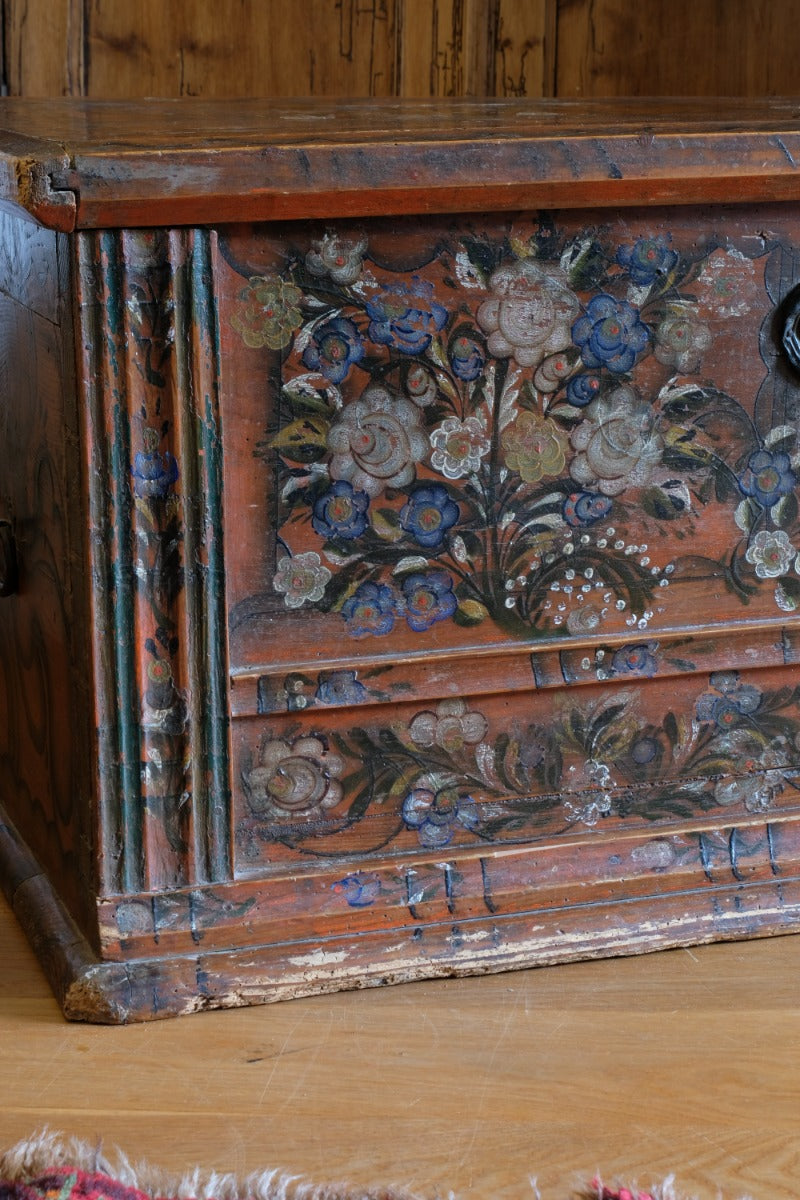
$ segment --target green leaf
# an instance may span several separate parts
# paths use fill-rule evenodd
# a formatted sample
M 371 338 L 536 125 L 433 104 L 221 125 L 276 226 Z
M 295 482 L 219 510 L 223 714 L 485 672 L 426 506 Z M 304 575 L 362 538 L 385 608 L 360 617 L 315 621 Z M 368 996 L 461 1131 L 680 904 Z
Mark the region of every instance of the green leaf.
M 688 673 L 693 672 L 697 669 L 696 664 L 690 660 L 685 659 L 678 657 L 674 657 L 670 656 L 665 658 L 666 662 L 675 667 L 679 671 Z
M 460 602 L 453 618 L 458 625 L 465 626 L 473 626 L 482 622 L 489 614 L 488 610 L 485 605 L 472 598 L 468 598 Z
M 661 488 L 653 486 L 644 490 L 641 499 L 641 505 L 645 513 L 660 520 L 672 520 L 683 515 L 685 511 L 685 504 L 682 498 L 672 494 Z
M 571 734 L 574 739 L 579 745 L 583 746 L 586 732 L 580 710 L 576 709 L 572 709 L 569 715 L 569 726 Z
M 800 603 L 800 580 L 790 576 L 785 576 L 780 579 L 780 586 L 789 598 Z
M 737 527 L 746 533 L 750 532 L 761 514 L 761 508 L 749 497 L 741 501 L 737 507 L 734 514 L 734 519 Z
M 692 384 L 670 390 L 665 396 L 665 402 L 662 410 L 665 416 L 680 420 L 697 416 L 706 408 L 710 406 L 721 408 L 733 406 L 737 408 L 736 402 L 722 392 L 714 388 L 703 388 Z
M 347 819 L 348 823 L 354 823 L 361 819 L 366 813 L 370 806 L 372 799 L 372 792 L 369 785 L 360 791 L 351 804 L 347 812 Z
M 579 420 L 582 416 L 582 410 L 569 404 L 557 404 L 547 409 L 547 415 L 551 417 L 559 418 L 560 420 L 573 422 Z
M 680 735 L 678 728 L 678 721 L 675 721 L 675 713 L 667 713 L 663 720 L 663 730 L 669 740 L 669 744 L 673 746 L 673 750 L 678 743 Z
M 666 467 L 679 473 L 691 473 L 703 468 L 707 468 L 709 464 L 709 454 L 700 447 L 695 451 L 689 441 L 683 441 L 663 450 L 662 461 Z
M 402 540 L 404 536 L 404 532 L 400 526 L 399 515 L 390 509 L 381 509 L 372 511 L 371 518 L 371 528 L 376 536 L 385 542 L 392 543 Z
M 602 247 L 598 242 L 590 238 L 581 240 L 577 239 L 565 248 L 561 258 L 561 266 L 567 271 L 570 284 L 576 291 L 588 291 L 598 288 L 606 276 L 607 260 Z
M 554 789 L 558 789 L 561 783 L 563 771 L 563 757 L 559 747 L 553 739 L 546 752 L 543 762 L 543 774 L 545 786 Z
M 718 466 L 714 469 L 715 491 L 715 495 L 718 502 L 723 503 L 727 501 L 733 496 L 740 494 L 737 481 L 735 477 L 730 470 L 724 467 Z
M 276 449 L 282 457 L 292 462 L 307 463 L 318 461 L 324 457 L 327 452 L 327 443 L 328 423 L 322 417 L 309 415 L 297 419 L 284 427 L 270 443 L 271 448 Z
M 494 271 L 501 261 L 502 249 L 490 241 L 474 237 L 464 236 L 461 241 L 470 263 L 487 279 Z
M 775 524 L 784 527 L 791 526 L 797 521 L 798 515 L 798 502 L 796 494 L 793 492 L 781 498 L 771 509 L 770 513 Z
M 328 417 L 334 412 L 333 407 L 329 401 L 325 392 L 321 392 L 309 385 L 292 387 L 293 380 L 282 388 L 283 398 L 287 401 L 292 411 L 300 415 L 307 413 L 323 414 Z
M 508 775 L 505 761 L 510 743 L 510 738 L 506 733 L 500 733 L 495 741 L 493 749 L 494 751 L 494 765 L 496 773 L 502 781 L 505 786 L 512 792 L 517 791 L 517 785 Z

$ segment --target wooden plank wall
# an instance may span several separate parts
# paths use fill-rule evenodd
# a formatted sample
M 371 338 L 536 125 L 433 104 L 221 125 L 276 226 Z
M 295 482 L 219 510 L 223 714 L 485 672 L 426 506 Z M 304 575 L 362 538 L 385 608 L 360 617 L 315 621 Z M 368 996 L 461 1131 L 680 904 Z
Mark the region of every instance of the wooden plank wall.
M 800 8 L 794 0 L 559 0 L 557 28 L 556 93 L 560 95 L 611 96 L 620 95 L 703 96 L 726 95 L 800 95 Z
M 713 95 L 800 94 L 800 25 L 797 0 L 595 0 L 291 0 L 137 0 L 0 0 L 3 82 L 10 95 L 83 95 L 108 98 L 143 96 L 295 96 L 307 95 L 400 96 L 503 95 L 508 96 Z
M 9 94 L 35 96 L 70 94 L 112 98 L 139 96 L 272 96 L 339 95 L 360 96 L 541 95 L 552 91 L 554 59 L 547 60 L 552 0 L 292 0 L 140 0 L 134 5 L 121 0 L 6 0 L 2 3 L 5 81 Z

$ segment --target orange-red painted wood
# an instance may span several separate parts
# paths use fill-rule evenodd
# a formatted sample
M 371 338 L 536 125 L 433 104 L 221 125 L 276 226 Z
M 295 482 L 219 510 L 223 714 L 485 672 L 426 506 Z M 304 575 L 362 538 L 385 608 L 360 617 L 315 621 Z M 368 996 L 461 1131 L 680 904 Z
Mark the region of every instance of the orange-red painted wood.
M 0 197 L 19 204 L 43 222 L 59 229 L 267 220 L 291 218 L 451 211 L 456 189 L 459 211 L 567 206 L 760 201 L 797 196 L 798 102 L 790 100 L 754 101 L 633 100 L 621 101 L 328 101 L 235 101 L 213 104 L 200 101 L 91 102 L 5 99 L 1 102 L 6 145 L 1 158 Z

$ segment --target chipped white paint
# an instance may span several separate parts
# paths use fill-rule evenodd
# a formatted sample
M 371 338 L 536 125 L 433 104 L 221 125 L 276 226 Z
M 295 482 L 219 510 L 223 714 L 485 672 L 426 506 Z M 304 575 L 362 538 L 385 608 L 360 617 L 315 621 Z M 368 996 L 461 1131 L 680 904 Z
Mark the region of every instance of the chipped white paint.
M 708 288 L 712 310 L 716 322 L 734 316 L 739 317 L 747 314 L 757 299 L 756 264 L 735 248 L 716 251 L 709 256 L 698 280 L 699 285 Z
M 329 951 L 320 948 L 301 956 L 288 958 L 287 962 L 292 965 L 303 968 L 314 967 L 327 967 L 341 964 L 347 961 L 351 953 L 347 950 Z

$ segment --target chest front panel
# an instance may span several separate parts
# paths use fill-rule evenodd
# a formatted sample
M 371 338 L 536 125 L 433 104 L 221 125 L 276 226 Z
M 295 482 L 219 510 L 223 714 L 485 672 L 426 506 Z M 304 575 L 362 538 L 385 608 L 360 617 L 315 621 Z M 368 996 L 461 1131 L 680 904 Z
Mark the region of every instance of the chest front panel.
M 724 814 L 747 824 L 794 811 L 800 727 L 793 673 L 777 670 L 795 661 L 794 611 L 798 603 L 797 388 L 778 352 L 780 307 L 794 285 L 799 229 L 791 210 L 653 210 L 394 220 L 221 231 L 216 250 L 227 528 L 236 532 L 227 549 L 235 860 L 238 873 L 299 871 L 376 858 L 485 853 L 490 847 L 698 829 Z

